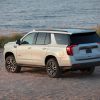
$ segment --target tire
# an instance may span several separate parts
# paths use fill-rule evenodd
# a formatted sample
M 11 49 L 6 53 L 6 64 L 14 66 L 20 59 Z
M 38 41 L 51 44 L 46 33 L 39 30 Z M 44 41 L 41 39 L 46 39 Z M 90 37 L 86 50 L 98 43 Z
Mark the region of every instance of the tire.
M 83 73 L 88 74 L 93 74 L 94 70 L 95 72 L 95 67 L 93 66 L 94 67 L 85 68 L 87 69 L 83 69 L 79 70 Z
M 49 77 L 54 78 L 59 78 L 61 74 L 61 71 L 58 64 L 57 60 L 54 58 L 52 58 L 48 60 L 46 64 L 46 70 Z
M 13 73 L 17 73 L 21 71 L 21 67 L 17 65 L 15 58 L 13 55 L 9 55 L 11 56 L 6 57 L 5 62 L 5 67 L 7 71 Z

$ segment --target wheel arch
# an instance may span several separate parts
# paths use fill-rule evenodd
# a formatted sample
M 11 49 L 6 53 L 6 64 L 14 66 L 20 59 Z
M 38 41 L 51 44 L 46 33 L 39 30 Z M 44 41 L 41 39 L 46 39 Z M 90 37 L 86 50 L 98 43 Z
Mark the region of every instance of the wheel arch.
M 15 57 L 13 53 L 11 52 L 6 52 L 5 55 L 5 60 L 8 56 L 13 55 Z
M 45 62 L 45 66 L 47 62 L 50 58 L 55 58 L 57 62 L 58 62 L 58 61 L 56 57 L 53 55 L 48 55 L 47 57 L 46 55 Z M 58 63 L 58 64 L 59 64 L 60 63 Z

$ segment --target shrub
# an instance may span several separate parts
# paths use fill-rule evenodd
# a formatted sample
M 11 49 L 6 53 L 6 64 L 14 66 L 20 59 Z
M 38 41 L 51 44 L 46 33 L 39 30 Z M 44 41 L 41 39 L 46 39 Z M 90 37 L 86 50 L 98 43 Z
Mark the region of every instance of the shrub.
M 99 25 L 96 29 L 98 34 L 100 35 L 100 27 Z
M 12 34 L 11 34 L 8 36 L 2 36 L 4 35 L 0 36 L 0 48 L 3 48 L 6 43 L 9 42 L 16 41 L 16 40 L 21 38 L 23 35 L 22 34 L 14 33 Z

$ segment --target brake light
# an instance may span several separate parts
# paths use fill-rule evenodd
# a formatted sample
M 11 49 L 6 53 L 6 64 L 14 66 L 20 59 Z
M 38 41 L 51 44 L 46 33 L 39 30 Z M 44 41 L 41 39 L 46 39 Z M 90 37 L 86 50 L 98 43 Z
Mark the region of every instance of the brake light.
M 73 56 L 73 48 L 78 45 L 70 45 L 72 46 L 68 46 L 66 49 L 68 55 Z
M 99 44 L 100 44 L 100 42 L 96 42 Z

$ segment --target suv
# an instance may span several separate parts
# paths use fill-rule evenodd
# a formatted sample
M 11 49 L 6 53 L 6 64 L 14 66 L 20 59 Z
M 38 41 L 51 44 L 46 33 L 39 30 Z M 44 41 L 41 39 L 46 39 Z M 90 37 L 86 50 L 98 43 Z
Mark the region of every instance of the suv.
M 21 38 L 22 39 L 15 41 L 17 42 L 10 42 L 6 44 L 5 44 L 4 48 L 5 64 L 6 70 L 9 72 L 15 73 L 16 72 L 20 72 L 22 66 L 28 66 L 33 65 L 36 67 L 41 66 L 41 67 L 45 66 L 47 73 L 50 77 L 59 77 L 63 71 L 64 73 L 66 69 L 67 70 L 71 71 L 79 70 L 82 72 L 84 72 L 90 74 L 94 72 L 95 66 L 96 66 L 100 65 L 100 39 L 98 35 L 97 36 L 96 31 L 87 29 L 62 29 L 44 30 L 38 29 L 40 30 L 34 30 L 30 32 Z

